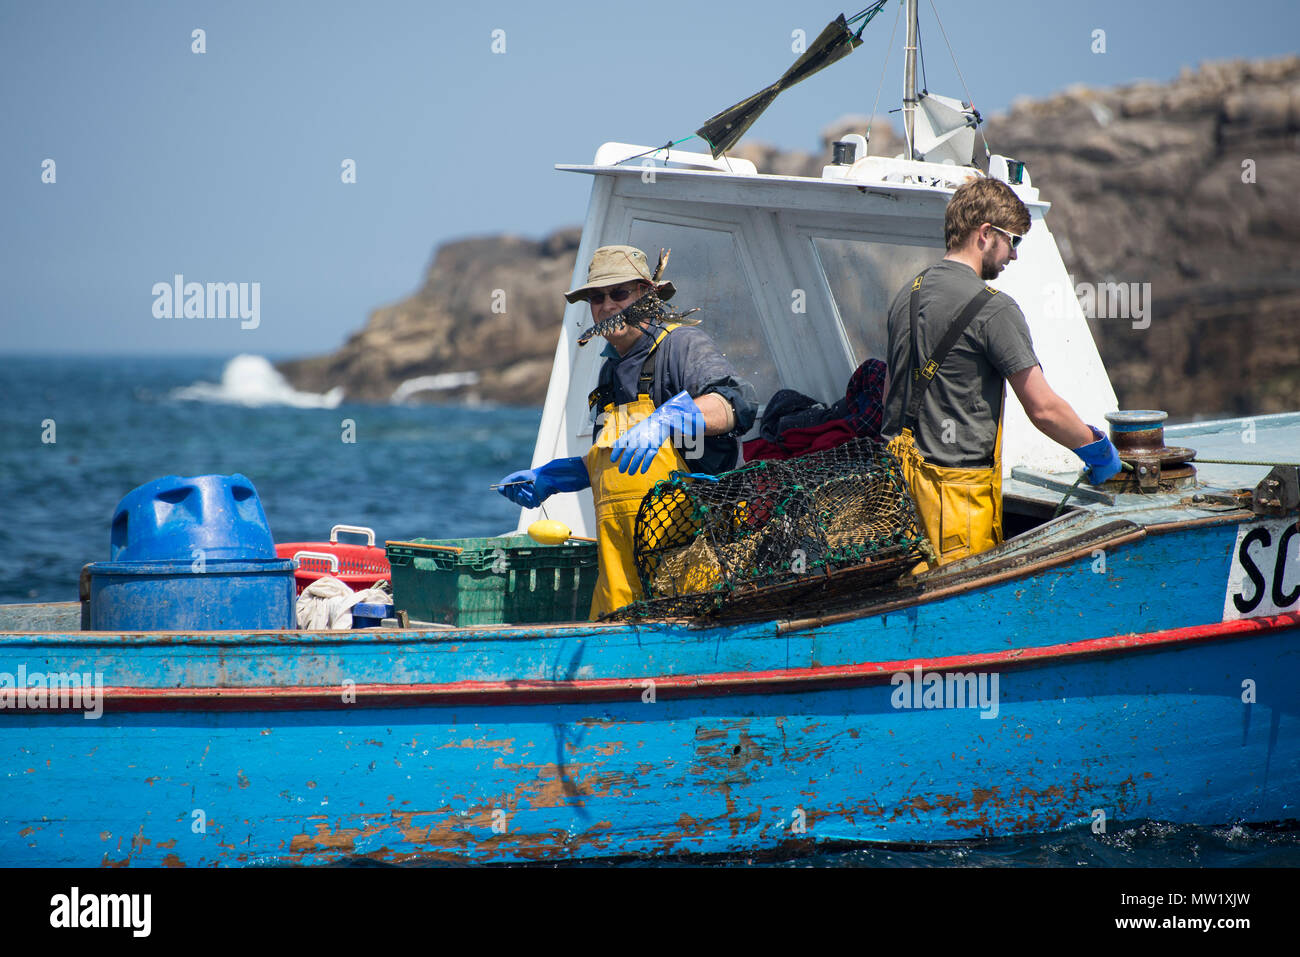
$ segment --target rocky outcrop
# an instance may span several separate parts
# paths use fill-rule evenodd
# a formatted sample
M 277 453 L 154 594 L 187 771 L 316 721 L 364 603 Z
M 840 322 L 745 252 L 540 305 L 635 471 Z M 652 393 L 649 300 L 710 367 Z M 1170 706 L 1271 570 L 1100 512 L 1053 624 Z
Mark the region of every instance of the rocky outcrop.
M 1300 407 L 1300 272 L 1290 262 L 1300 247 L 1300 57 L 1277 60 L 1206 64 L 1168 84 L 1140 83 L 1113 89 L 1073 88 L 1045 100 L 1020 102 L 984 126 L 992 150 L 1023 160 L 1053 206 L 1048 218 L 1067 265 L 1079 287 L 1111 283 L 1150 283 L 1150 323 L 1101 314 L 1089 321 L 1123 406 L 1164 408 L 1177 417 L 1203 413 L 1260 413 Z M 297 388 L 320 392 L 341 384 L 350 400 L 387 401 L 403 381 L 448 372 L 476 372 L 478 381 L 418 395 L 431 398 L 474 397 L 521 404 L 539 404 L 544 395 L 579 236 L 573 227 L 536 242 L 511 236 L 464 240 L 440 246 L 416 294 L 373 312 L 366 326 L 332 355 L 284 363 L 280 367 Z M 754 161 L 760 172 L 819 176 L 834 138 L 867 125 L 865 117 L 846 117 L 826 130 L 818 153 L 780 151 L 757 143 L 743 143 L 733 154 Z M 871 153 L 889 155 L 902 149 L 896 132 L 879 120 L 872 128 Z
M 557 343 L 563 291 L 568 288 L 581 230 L 571 226 L 538 241 L 512 236 L 474 238 L 446 244 L 437 250 L 420 289 L 408 298 L 373 311 L 366 326 L 330 355 L 280 363 L 278 369 L 300 390 L 320 392 L 341 384 L 349 401 L 387 402 L 404 381 L 453 372 L 472 372 L 475 376 L 459 377 L 462 383 L 414 393 L 414 400 L 475 397 L 517 404 L 539 404 L 544 396 Z
M 1300 56 L 1265 61 L 1212 63 L 1184 72 L 1171 84 L 1140 83 L 1113 89 L 1073 88 L 1043 101 L 1017 103 L 1008 115 L 990 119 L 985 132 L 993 150 L 1025 161 L 1052 206 L 1047 218 L 1080 293 L 1107 283 L 1149 283 L 1150 314 L 1137 321 L 1101 309 L 1089 322 L 1123 407 L 1167 409 L 1173 415 L 1266 413 L 1300 408 L 1300 273 L 1294 262 L 1300 246 Z
M 437 249 L 419 290 L 404 300 L 374 310 L 366 325 L 333 354 L 282 362 L 276 366 L 297 389 L 319 393 L 340 385 L 349 401 L 388 402 L 403 384 L 425 377 L 443 376 L 409 397 L 414 401 L 481 399 L 516 404 L 541 404 L 547 388 L 564 305 L 561 293 L 569 288 L 581 227 L 567 227 L 537 242 L 513 236 L 482 237 L 447 243 Z M 848 116 L 825 129 L 820 152 L 780 151 L 762 144 L 743 144 L 732 154 L 753 161 L 762 172 L 819 177 L 832 141 L 848 130 L 862 130 L 868 118 Z M 872 128 L 872 150 L 880 152 L 901 150 L 901 139 L 885 122 Z M 474 375 L 453 377 L 444 374 L 467 372 Z

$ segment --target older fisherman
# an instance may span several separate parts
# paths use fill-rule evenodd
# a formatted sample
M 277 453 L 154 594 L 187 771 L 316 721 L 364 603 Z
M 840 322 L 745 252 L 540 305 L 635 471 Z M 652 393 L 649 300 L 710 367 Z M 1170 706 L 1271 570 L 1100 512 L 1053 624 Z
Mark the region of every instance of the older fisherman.
M 603 246 L 593 254 L 586 283 L 565 293 L 568 302 L 588 301 L 595 328 L 607 341 L 598 383 L 587 399 L 598 431 L 587 456 L 554 460 L 536 468 L 513 473 L 502 480 L 501 493 L 523 507 L 537 507 L 553 493 L 592 488 L 597 524 L 599 571 L 590 616 L 593 620 L 642 596 L 633 558 L 633 536 L 637 511 L 647 491 L 675 470 L 716 474 L 736 466 L 740 436 L 749 430 L 758 408 L 754 388 L 738 376 L 704 331 L 678 321 L 664 303 L 676 293 L 672 283 L 651 276 L 646 255 L 634 246 Z

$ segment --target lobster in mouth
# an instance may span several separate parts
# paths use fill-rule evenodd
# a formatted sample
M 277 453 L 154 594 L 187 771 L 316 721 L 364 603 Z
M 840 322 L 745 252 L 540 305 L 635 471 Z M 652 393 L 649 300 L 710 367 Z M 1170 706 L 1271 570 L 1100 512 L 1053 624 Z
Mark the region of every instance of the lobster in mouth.
M 680 320 L 699 310 L 694 308 L 679 314 L 666 305 L 655 293 L 651 292 L 613 315 L 596 323 L 579 337 L 578 346 L 585 346 L 591 339 L 613 332 L 626 325 L 645 331 L 648 324 Z
M 631 303 L 621 311 L 596 323 L 579 337 L 577 345 L 584 346 L 594 338 L 616 331 L 626 325 L 645 331 L 648 324 L 670 321 L 679 321 L 698 311 L 698 307 L 690 309 L 683 313 L 677 313 L 665 304 L 656 291 L 671 251 L 661 249 L 659 260 L 653 275 L 651 292 Z

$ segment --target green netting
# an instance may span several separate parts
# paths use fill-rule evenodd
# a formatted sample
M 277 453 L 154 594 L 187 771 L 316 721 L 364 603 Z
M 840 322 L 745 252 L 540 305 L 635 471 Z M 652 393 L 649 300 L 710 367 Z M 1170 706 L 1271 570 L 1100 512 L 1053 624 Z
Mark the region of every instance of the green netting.
M 789 460 L 755 462 L 710 481 L 680 473 L 656 484 L 640 505 L 635 528 L 634 559 L 646 598 L 614 613 L 616 618 L 691 617 L 722 611 L 743 601 L 748 608 L 765 597 L 784 604 L 808 590 L 800 586 L 826 586 L 832 579 L 858 587 L 893 579 L 910 570 L 921 558 L 926 541 L 896 458 L 880 443 L 861 438 L 832 449 Z

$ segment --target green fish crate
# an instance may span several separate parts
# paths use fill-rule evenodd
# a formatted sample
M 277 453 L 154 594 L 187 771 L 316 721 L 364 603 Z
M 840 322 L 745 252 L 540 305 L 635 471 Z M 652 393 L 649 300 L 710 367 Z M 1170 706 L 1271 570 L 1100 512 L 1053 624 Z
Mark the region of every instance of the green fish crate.
M 396 609 L 405 610 L 411 620 L 461 626 L 585 621 L 588 617 L 598 572 L 596 543 L 572 542 L 559 545 L 542 545 L 525 535 L 441 540 L 420 539 L 386 543 Z

